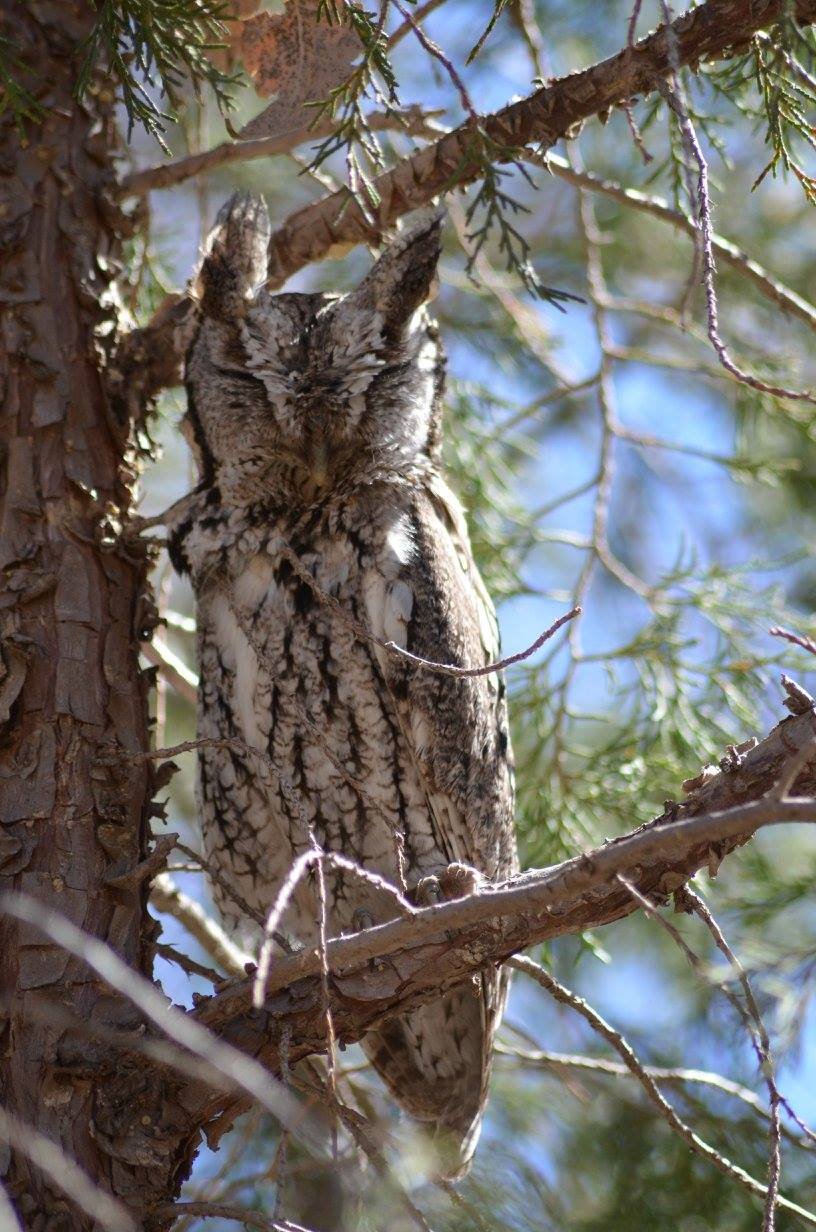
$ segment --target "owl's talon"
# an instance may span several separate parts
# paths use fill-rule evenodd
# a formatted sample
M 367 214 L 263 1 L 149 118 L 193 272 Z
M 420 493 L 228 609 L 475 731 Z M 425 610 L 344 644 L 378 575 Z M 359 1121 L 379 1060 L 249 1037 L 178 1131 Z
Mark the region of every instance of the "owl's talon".
M 419 881 L 413 891 L 413 899 L 418 907 L 434 906 L 443 901 L 444 897 L 442 886 L 438 877 L 430 874 Z
M 430 875 L 420 880 L 414 889 L 413 896 L 415 903 L 420 907 L 436 905 L 441 902 L 461 898 L 476 892 L 484 880 L 483 876 L 478 870 L 460 862 L 452 862 L 437 875 Z

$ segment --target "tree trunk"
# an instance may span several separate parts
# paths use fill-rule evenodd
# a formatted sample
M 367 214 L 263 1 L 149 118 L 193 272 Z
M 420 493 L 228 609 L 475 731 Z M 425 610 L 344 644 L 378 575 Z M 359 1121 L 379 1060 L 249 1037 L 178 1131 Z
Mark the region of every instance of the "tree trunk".
M 44 108 L 42 122 L 28 122 L 23 142 L 7 112 L 0 133 L 5 180 L 0 205 L 0 388 L 2 392 L 0 506 L 0 889 L 18 889 L 36 897 L 111 946 L 138 971 L 150 972 L 150 929 L 143 884 L 105 881 L 132 870 L 145 853 L 151 781 L 145 764 L 115 761 L 115 750 L 142 751 L 148 746 L 147 681 L 138 664 L 138 637 L 150 607 L 145 604 L 145 554 L 128 555 L 118 533 L 135 480 L 126 424 L 118 420 L 105 389 L 104 371 L 117 324 L 111 281 L 119 271 L 126 220 L 109 197 L 117 141 L 109 83 L 98 74 L 82 104 L 73 97 L 81 43 L 95 17 L 90 4 L 0 0 L 0 27 L 24 63 L 15 69 Z M 133 1010 L 110 993 L 86 968 L 32 929 L 0 918 L 0 1090 L 7 1111 L 56 1142 L 96 1181 L 129 1202 L 139 1189 L 138 1168 L 115 1155 L 116 1125 L 100 1099 L 96 1052 L 53 1020 L 56 1008 L 107 1026 L 134 1025 Z M 91 1225 L 22 1154 L 0 1143 L 0 1178 L 27 1228 L 72 1229 Z

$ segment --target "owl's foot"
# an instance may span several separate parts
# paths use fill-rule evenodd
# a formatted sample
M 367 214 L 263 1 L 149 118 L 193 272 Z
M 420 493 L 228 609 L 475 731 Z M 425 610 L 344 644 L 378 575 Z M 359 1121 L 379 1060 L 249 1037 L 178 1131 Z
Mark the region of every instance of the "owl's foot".
M 420 907 L 430 906 L 464 897 L 477 891 L 484 880 L 483 875 L 476 869 L 460 862 L 453 862 L 437 875 L 429 875 L 419 881 L 413 891 L 412 898 L 416 905 Z

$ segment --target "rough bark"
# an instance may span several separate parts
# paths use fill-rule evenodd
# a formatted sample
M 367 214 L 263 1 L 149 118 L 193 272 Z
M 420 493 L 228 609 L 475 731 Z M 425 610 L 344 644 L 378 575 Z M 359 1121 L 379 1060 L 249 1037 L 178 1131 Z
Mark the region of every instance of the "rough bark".
M 134 476 L 128 461 L 128 419 L 141 419 L 146 395 L 175 378 L 179 348 L 167 340 L 185 333 L 190 308 L 182 301 L 169 305 L 167 317 L 121 355 L 112 379 L 107 366 L 116 323 L 110 280 L 118 274 L 124 220 L 113 203 L 115 135 L 104 81 L 78 106 L 73 97 L 77 47 L 94 16 L 90 6 L 67 7 L 56 0 L 0 0 L 0 22 L 33 72 L 29 84 L 47 110 L 42 125 L 31 124 L 25 148 L 7 117 L 0 131 L 6 185 L 0 213 L 0 309 L 3 327 L 0 505 L 0 654 L 0 890 L 20 890 L 109 946 L 135 971 L 149 975 L 151 927 L 138 868 L 147 855 L 150 786 L 146 685 L 138 666 L 138 639 L 151 620 L 144 593 L 145 553 L 119 536 Z M 8 1110 L 54 1141 L 141 1220 L 173 1198 L 192 1164 L 203 1131 L 217 1140 L 244 1105 L 244 1096 L 224 1093 L 112 1043 L 110 1033 L 143 1026 L 127 998 L 112 994 L 93 971 L 35 925 L 0 917 L 0 1081 Z M 813 736 L 811 713 L 783 724 L 741 765 L 700 788 L 629 848 L 612 847 L 505 890 L 442 906 L 332 945 L 331 1006 L 339 1039 L 350 1042 L 388 1016 L 431 998 L 477 970 L 538 940 L 610 922 L 634 909 L 635 902 L 613 877 L 609 851 L 642 893 L 663 894 L 752 834 L 757 814 L 728 831 L 683 829 L 684 819 L 757 799 L 773 783 L 787 755 Z M 263 1011 L 251 1010 L 247 985 L 231 986 L 198 1008 L 195 1019 L 275 1069 L 282 1030 L 291 1030 L 290 1060 L 324 1049 L 323 1008 L 315 955 L 279 960 Z M 633 50 L 548 88 L 490 119 L 497 141 L 552 141 L 571 125 L 653 85 L 669 68 L 667 37 L 658 33 Z M 710 0 L 675 24 L 681 62 L 720 52 L 778 17 L 782 0 Z M 274 268 L 280 277 L 327 252 L 332 244 L 365 238 L 351 208 L 339 218 L 331 199 L 295 216 L 274 241 Z M 29 1228 L 85 1229 L 88 1223 L 23 1157 L 0 1146 L 0 1177 Z M 462 150 L 460 130 L 389 173 L 382 223 L 438 194 Z M 49 1012 L 66 1006 L 85 1026 L 79 1033 Z M 807 21 L 816 17 L 816 0 L 799 0 L 796 11 Z M 812 792 L 816 778 L 809 772 L 798 786 Z
M 150 772 L 144 764 L 104 765 L 97 754 L 102 745 L 136 753 L 148 744 L 147 687 L 138 665 L 136 636 L 147 614 L 143 606 L 144 555 L 128 556 L 117 543 L 117 521 L 129 503 L 133 473 L 125 463 L 128 427 L 114 416 L 104 388 L 104 369 L 116 322 L 111 282 L 118 273 L 125 220 L 110 203 L 115 143 L 110 93 L 101 77 L 82 106 L 73 100 L 77 44 L 87 34 L 94 12 L 89 5 L 0 0 L 0 26 L 26 65 L 25 82 L 45 108 L 43 123 L 28 123 L 25 145 L 7 114 L 0 130 L 0 161 L 4 174 L 0 220 L 0 310 L 2 314 L 0 528 L 0 888 L 26 891 L 109 944 L 139 971 L 148 971 L 149 919 L 142 885 L 107 887 L 105 878 L 131 869 L 146 851 Z M 111 1129 L 100 1109 L 93 1049 L 77 1049 L 34 1011 L 49 1005 L 70 1005 L 83 1019 L 119 1027 L 134 1022 L 131 1006 L 115 998 L 86 969 L 35 930 L 6 919 L 0 921 L 0 1085 L 4 1107 L 59 1144 L 90 1174 L 111 1190 L 128 1197 L 139 1185 L 137 1170 L 108 1146 Z M 0 1176 L 27 1228 L 82 1228 L 84 1221 L 24 1158 L 0 1143 Z
M 506 883 L 328 943 L 330 1005 L 336 1039 L 346 1045 L 394 1015 L 424 1003 L 466 979 L 485 964 L 498 962 L 534 943 L 614 922 L 640 907 L 618 874 L 653 901 L 664 902 L 702 867 L 714 872 L 727 854 L 750 839 L 759 826 L 783 819 L 816 822 L 816 802 L 811 798 L 781 801 L 767 797 L 794 755 L 807 749 L 811 759 L 796 777 L 795 790 L 811 797 L 816 790 L 816 722 L 813 709 L 781 723 L 746 757 L 727 755 L 722 772 L 705 775 L 682 803 L 669 802 L 664 813 L 632 833 L 550 869 L 527 872 Z M 108 1053 L 100 1078 L 106 1107 L 119 1110 L 117 1151 L 149 1164 L 138 1208 L 140 1215 L 161 1210 L 189 1172 L 203 1134 L 214 1145 L 248 1105 L 247 1086 L 213 1081 L 211 1073 L 182 1074 L 161 1060 L 146 1062 L 142 1050 L 154 1027 L 132 1045 L 124 1036 Z M 326 1050 L 325 1010 L 318 952 L 307 950 L 277 959 L 273 964 L 262 1009 L 252 1009 L 252 980 L 231 981 L 213 997 L 202 1000 L 188 1017 L 277 1074 L 284 1037 L 288 1064 Z M 29 911 L 30 907 L 7 904 L 6 909 Z M 161 1228 L 167 1221 L 159 1214 L 154 1225 Z M 84 1024 L 76 1044 L 88 1037 Z

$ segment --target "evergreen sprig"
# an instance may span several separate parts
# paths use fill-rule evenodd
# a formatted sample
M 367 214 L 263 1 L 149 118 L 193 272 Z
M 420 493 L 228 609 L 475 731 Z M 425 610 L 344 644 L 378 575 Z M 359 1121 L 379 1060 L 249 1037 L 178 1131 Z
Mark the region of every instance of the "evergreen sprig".
M 82 48 L 83 57 L 76 84 L 76 95 L 80 99 L 87 90 L 95 67 L 103 62 L 118 83 L 127 115 L 130 133 L 135 123 L 140 123 L 166 148 L 162 135 L 168 121 L 175 120 L 182 101 L 181 91 L 185 81 L 189 81 L 198 96 L 204 83 L 211 88 L 222 111 L 231 107 L 231 87 L 238 81 L 236 76 L 225 73 L 212 62 L 211 53 L 225 46 L 226 23 L 230 18 L 230 7 L 226 0 L 96 0 L 98 15 L 93 28 Z M 152 94 L 156 90 L 167 102 L 170 111 L 163 111 Z

